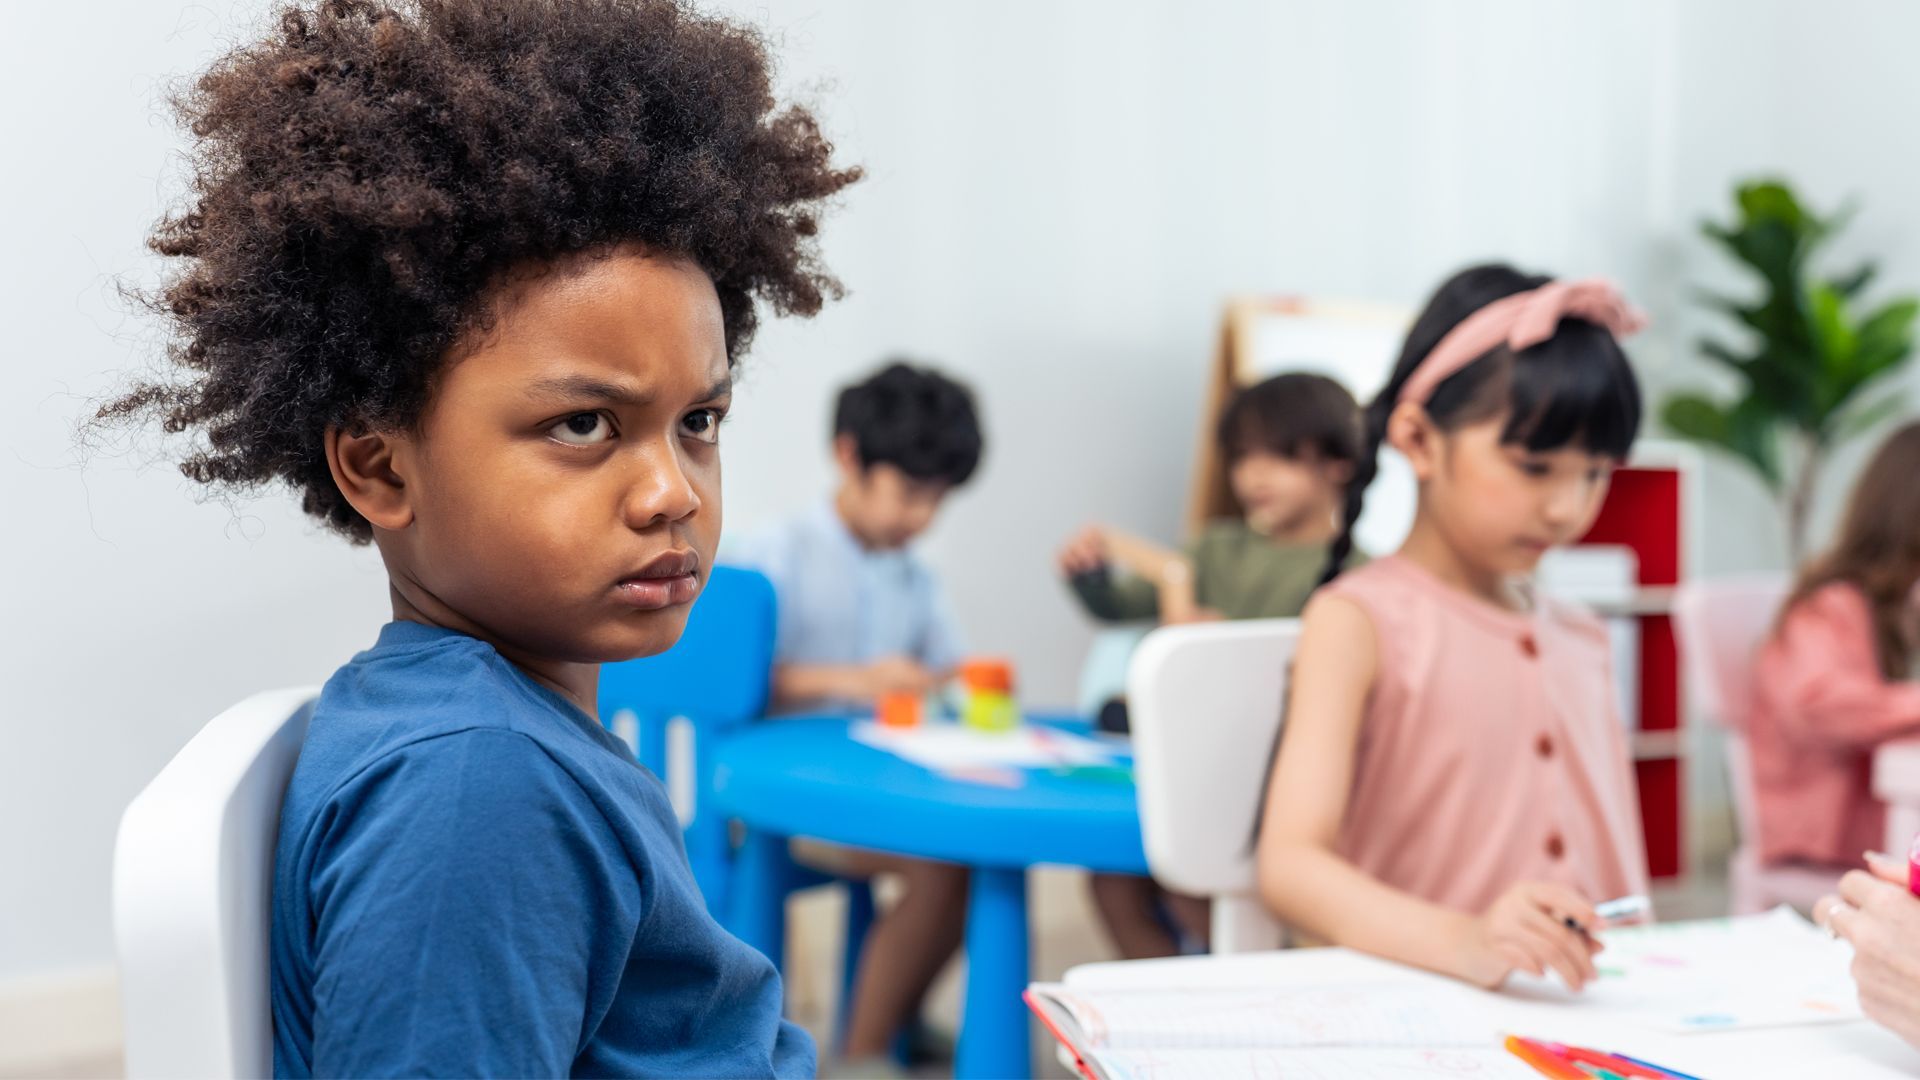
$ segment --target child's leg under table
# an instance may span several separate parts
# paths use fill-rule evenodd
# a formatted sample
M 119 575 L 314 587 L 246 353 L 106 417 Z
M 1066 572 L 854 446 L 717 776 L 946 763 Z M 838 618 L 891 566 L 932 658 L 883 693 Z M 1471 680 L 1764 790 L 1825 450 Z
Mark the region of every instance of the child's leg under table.
M 1125 959 L 1143 959 L 1179 955 L 1180 943 L 1166 919 L 1171 918 L 1179 930 L 1202 945 L 1208 941 L 1210 925 L 1210 906 L 1206 900 L 1169 891 L 1149 877 L 1127 874 L 1093 873 L 1089 878 L 1091 897 L 1116 948 Z
M 846 1023 L 844 1055 L 852 1059 L 888 1054 L 895 1036 L 916 1017 L 931 984 L 961 945 L 965 928 L 968 875 L 962 866 L 869 851 L 835 847 L 826 860 L 832 873 L 853 877 L 870 877 L 883 873 L 899 875 L 904 887 L 898 899 L 875 918 L 861 953 L 851 1002 L 842 1003 L 851 1011 Z M 818 845 L 807 845 L 805 862 L 823 862 Z

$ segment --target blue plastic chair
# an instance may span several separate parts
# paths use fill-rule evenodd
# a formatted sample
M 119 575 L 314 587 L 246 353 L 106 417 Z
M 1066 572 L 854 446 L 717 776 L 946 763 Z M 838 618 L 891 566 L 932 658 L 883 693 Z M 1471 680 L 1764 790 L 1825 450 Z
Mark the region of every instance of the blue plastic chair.
M 660 777 L 672 797 L 683 828 L 689 862 L 709 911 L 725 925 L 731 922 L 729 898 L 734 859 L 728 822 L 703 808 L 718 805 L 712 797 L 714 752 L 728 733 L 762 718 L 769 700 L 777 620 L 776 596 L 770 581 L 757 571 L 717 565 L 691 611 L 685 632 L 673 648 L 660 655 L 603 666 L 599 691 L 601 711 L 611 729 L 632 739 L 639 762 Z M 840 1000 L 844 1017 L 864 940 L 875 915 L 870 884 L 826 875 L 786 859 L 782 872 L 783 894 L 827 884 L 845 884 L 849 898 Z

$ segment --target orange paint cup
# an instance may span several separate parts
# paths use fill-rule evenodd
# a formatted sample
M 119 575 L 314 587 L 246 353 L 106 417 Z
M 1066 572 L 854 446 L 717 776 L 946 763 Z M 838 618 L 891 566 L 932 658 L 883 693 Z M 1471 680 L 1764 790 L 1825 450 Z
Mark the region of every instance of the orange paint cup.
M 919 726 L 922 720 L 923 703 L 919 696 L 910 692 L 896 691 L 881 695 L 876 704 L 877 721 L 883 726 L 897 728 L 910 728 Z

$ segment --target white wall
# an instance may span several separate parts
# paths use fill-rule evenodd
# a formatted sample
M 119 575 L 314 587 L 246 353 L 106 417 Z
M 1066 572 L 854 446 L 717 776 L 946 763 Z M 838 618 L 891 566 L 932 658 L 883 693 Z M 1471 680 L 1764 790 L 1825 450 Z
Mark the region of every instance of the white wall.
M 846 154 L 871 170 L 826 229 L 828 255 L 854 295 L 812 323 L 768 325 L 749 361 L 738 421 L 728 430 L 729 525 L 742 528 L 798 509 L 828 484 L 823 432 L 833 389 L 894 349 L 936 360 L 976 384 L 988 414 L 989 461 L 928 540 L 977 645 L 1017 656 L 1031 698 L 1066 701 L 1087 631 L 1050 573 L 1051 547 L 1078 523 L 1095 518 L 1174 538 L 1220 297 L 1231 291 L 1288 290 L 1415 304 L 1441 275 L 1468 260 L 1496 255 L 1551 269 L 1614 274 L 1643 298 L 1663 324 L 1635 348 L 1651 383 L 1671 384 L 1692 325 L 1683 286 L 1722 272 L 1691 229 L 1739 174 L 1781 168 L 1826 202 L 1853 191 L 1867 200 L 1852 247 L 1886 255 L 1888 282 L 1920 287 L 1912 177 L 1920 148 L 1903 129 L 1917 80 L 1899 46 L 1920 32 L 1920 12 L 1889 0 L 1804 7 L 1759 3 L 1540 5 L 1514 0 L 1461 3 L 927 3 L 738 0 L 729 6 L 774 33 L 786 83 L 815 100 Z M 104 0 L 90 5 L 34 5 L 15 11 L 0 54 L 9 168 L 0 171 L 0 204 L 9 208 L 0 394 L 0 488 L 5 494 L 0 577 L 0 978 L 108 960 L 107 871 L 114 821 L 130 796 L 209 714 L 254 688 L 318 679 L 370 638 L 386 607 L 376 560 L 311 529 L 276 495 L 236 506 L 206 502 L 151 452 L 77 454 L 72 426 L 121 371 L 156 356 L 155 329 L 114 299 L 115 276 L 153 277 L 140 239 L 161 208 L 175 135 L 155 104 L 158 77 L 191 71 L 260 9 Z M 1713 564 L 1742 568 L 1776 560 L 1753 487 L 1731 469 L 1713 472 Z

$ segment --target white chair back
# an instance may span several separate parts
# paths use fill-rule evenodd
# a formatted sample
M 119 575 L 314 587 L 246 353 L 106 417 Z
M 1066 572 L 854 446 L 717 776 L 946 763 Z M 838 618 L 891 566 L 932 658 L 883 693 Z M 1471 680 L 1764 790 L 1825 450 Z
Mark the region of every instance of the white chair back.
M 130 804 L 121 821 L 114 857 L 113 909 L 119 959 L 128 1077 L 264 1077 L 272 1073 L 272 1036 L 269 1006 L 269 941 L 271 889 L 280 805 L 301 747 L 316 691 L 309 688 L 263 692 L 230 708 L 205 725 Z
M 1753 703 L 1755 654 L 1768 635 L 1791 586 L 1785 575 L 1772 574 L 1708 580 L 1683 584 L 1674 597 L 1674 623 L 1685 682 L 1692 705 L 1725 732 L 1728 770 L 1738 829 L 1748 842 L 1757 834 L 1757 807 L 1745 728 Z
M 1144 845 L 1154 877 L 1176 891 L 1214 898 L 1214 952 L 1249 951 L 1279 945 L 1280 928 L 1262 909 L 1257 899 L 1252 838 L 1274 746 L 1281 727 L 1287 675 L 1300 631 L 1296 618 L 1226 622 L 1163 628 L 1148 635 L 1133 653 L 1127 683 Z

